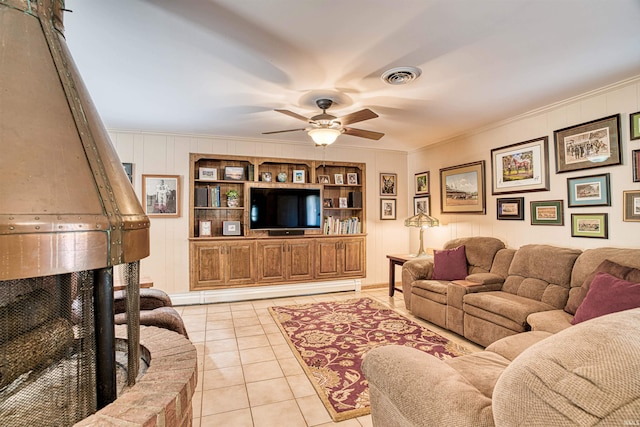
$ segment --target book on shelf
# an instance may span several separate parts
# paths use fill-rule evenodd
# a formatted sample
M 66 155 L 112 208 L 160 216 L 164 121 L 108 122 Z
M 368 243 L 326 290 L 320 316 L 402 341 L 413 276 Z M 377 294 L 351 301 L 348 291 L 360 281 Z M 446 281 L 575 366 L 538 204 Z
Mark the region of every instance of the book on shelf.
M 210 199 L 210 206 L 213 207 L 219 207 L 221 206 L 220 195 L 220 186 L 211 186 L 210 189 L 211 198 Z
M 361 223 L 358 217 L 353 217 L 344 219 L 336 218 L 329 216 L 325 218 L 323 229 L 323 234 L 327 235 L 350 234 L 360 234 L 362 231 Z
M 195 206 L 198 207 L 208 207 L 209 205 L 208 194 L 209 196 L 209 188 L 207 187 L 197 187 L 195 190 Z
M 254 181 L 255 168 L 253 164 L 249 164 L 247 167 L 247 180 L 250 181 Z

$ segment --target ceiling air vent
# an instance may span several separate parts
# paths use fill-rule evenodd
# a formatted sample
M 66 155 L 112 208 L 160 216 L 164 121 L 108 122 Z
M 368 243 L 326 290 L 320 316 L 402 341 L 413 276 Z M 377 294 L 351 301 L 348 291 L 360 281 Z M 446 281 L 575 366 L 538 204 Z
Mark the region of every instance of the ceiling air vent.
M 412 81 L 417 79 L 421 74 L 421 69 L 414 67 L 397 67 L 386 71 L 381 76 L 382 80 L 391 85 L 401 85 L 409 83 Z

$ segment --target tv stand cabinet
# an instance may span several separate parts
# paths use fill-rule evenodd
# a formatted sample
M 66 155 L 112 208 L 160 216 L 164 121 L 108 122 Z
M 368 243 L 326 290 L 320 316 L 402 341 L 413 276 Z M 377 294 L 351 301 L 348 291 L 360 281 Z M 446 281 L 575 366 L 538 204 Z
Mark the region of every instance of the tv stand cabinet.
M 190 290 L 205 290 L 272 285 L 366 277 L 365 255 L 366 243 L 365 216 L 366 172 L 364 163 L 320 161 L 311 160 L 219 155 L 192 153 L 190 157 L 189 202 L 189 216 Z M 252 230 L 249 225 L 250 206 L 249 193 L 251 186 L 264 185 L 267 181 L 279 186 L 296 188 L 321 187 L 322 209 L 322 228 L 301 230 L 270 232 L 266 230 Z M 237 205 L 227 206 L 227 193 L 234 189 L 239 195 Z M 283 174 L 287 175 L 286 182 L 276 181 Z

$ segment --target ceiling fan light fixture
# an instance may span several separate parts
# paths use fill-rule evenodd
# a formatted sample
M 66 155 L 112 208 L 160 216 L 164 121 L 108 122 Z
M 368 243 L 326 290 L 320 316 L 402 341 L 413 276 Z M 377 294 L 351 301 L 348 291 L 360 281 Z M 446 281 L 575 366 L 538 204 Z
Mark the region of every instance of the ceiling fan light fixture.
M 403 85 L 411 82 L 417 79 L 421 74 L 421 70 L 416 67 L 395 67 L 384 72 L 381 77 L 383 81 L 391 85 Z
M 337 138 L 342 132 L 340 129 L 330 128 L 316 128 L 308 131 L 309 136 L 312 138 L 316 145 L 325 146 L 329 145 L 335 142 Z

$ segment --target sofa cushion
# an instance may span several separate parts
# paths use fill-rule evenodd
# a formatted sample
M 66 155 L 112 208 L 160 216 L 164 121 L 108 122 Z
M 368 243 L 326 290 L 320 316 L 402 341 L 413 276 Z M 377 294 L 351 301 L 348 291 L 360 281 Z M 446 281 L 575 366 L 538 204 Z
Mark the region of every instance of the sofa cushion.
M 496 383 L 499 377 L 506 368 L 510 361 L 498 354 L 498 353 L 483 351 L 464 356 L 447 359 L 445 363 L 454 369 L 471 384 L 479 390 L 485 397 L 491 398 Z
M 528 315 L 532 313 L 541 311 L 552 310 L 554 307 L 538 301 L 501 291 L 489 292 L 471 293 L 464 296 L 463 301 L 463 308 L 465 313 L 512 330 L 518 332 L 522 332 L 526 330 L 526 320 Z
M 451 249 L 463 245 L 465 246 L 465 251 L 468 267 L 468 274 L 487 272 L 491 270 L 493 262 L 497 252 L 505 247 L 504 243 L 500 240 L 493 237 L 474 236 L 476 237 L 467 237 L 450 240 L 444 244 L 443 249 Z
M 544 245 L 526 245 L 518 249 L 509 268 L 509 275 L 505 281 L 502 290 L 506 292 L 545 303 L 559 309 L 563 308 L 566 304 L 569 292 L 572 268 L 581 251 L 580 250 Z
M 448 281 L 424 280 L 418 280 L 413 283 L 411 293 L 415 295 L 435 301 L 441 304 L 446 304 L 447 298 Z
M 441 250 L 434 250 L 434 265 L 432 279 L 435 280 L 458 280 L 463 279 L 468 275 L 467 266 L 467 261 L 465 251 L 465 246 L 461 245 L 453 249 Z
M 550 332 L 538 331 L 529 331 L 506 337 L 498 340 L 487 346 L 485 350 L 488 352 L 493 352 L 498 354 L 504 358 L 510 361 L 514 360 L 517 356 L 532 345 L 552 335 Z
M 545 331 L 551 333 L 557 333 L 571 326 L 571 321 L 574 316 L 561 309 L 532 313 L 527 318 L 527 322 L 531 328 L 532 331 Z
M 627 280 L 635 283 L 640 282 L 640 270 L 629 266 L 623 265 L 608 259 L 606 259 L 599 264 L 583 281 L 582 286 L 573 288 L 571 289 L 567 303 L 564 309 L 571 314 L 575 314 L 578 308 L 585 298 L 590 288 L 592 282 L 598 273 L 606 273 L 619 279 Z
M 600 316 L 633 308 L 640 308 L 640 283 L 636 283 L 617 278 L 607 273 L 599 272 L 593 280 L 585 298 L 582 303 L 578 308 L 574 317 L 571 323 L 576 324 Z

